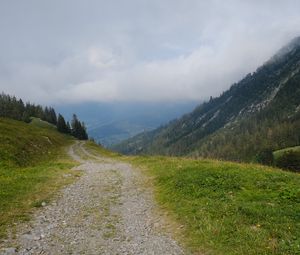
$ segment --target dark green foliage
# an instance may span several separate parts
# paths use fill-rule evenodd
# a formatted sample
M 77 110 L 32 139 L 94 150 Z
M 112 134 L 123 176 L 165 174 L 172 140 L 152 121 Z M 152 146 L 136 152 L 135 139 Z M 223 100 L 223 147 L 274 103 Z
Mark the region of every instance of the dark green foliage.
M 46 107 L 44 108 L 40 105 L 35 105 L 30 103 L 26 103 L 26 106 L 21 99 L 16 99 L 16 97 L 8 95 L 7 95 L 3 93 L 0 96 L 0 117 L 4 117 L 13 119 L 26 122 L 30 122 L 30 118 L 33 117 L 39 118 L 50 123 L 56 126 L 57 120 L 56 114 L 54 109 L 50 107 Z
M 71 131 L 67 124 L 66 123 L 64 117 L 60 114 L 58 115 L 57 124 L 57 130 L 62 133 L 69 134 L 71 133 Z
M 24 111 L 22 115 L 22 119 L 21 120 L 27 123 L 29 123 L 31 121 L 29 112 Z
M 46 107 L 44 111 L 44 115 L 42 119 L 43 119 L 43 120 L 55 125 L 57 124 L 57 117 L 54 109 L 50 107 L 51 108 Z
M 88 138 L 87 131 L 86 133 L 86 128 L 84 123 L 79 121 L 76 115 L 77 114 L 73 114 L 73 118 L 71 123 L 72 129 L 72 135 L 80 140 L 87 140 Z
M 273 150 L 271 149 L 265 149 L 261 151 L 257 154 L 256 158 L 257 162 L 265 165 L 273 165 L 274 161 Z
M 22 100 L 17 100 L 16 97 L 12 97 L 3 93 L 1 94 L 0 95 L 0 117 L 6 117 L 11 118 L 17 120 L 22 120 L 23 118 L 23 114 L 29 110 L 28 105 L 27 103 L 26 108 Z
M 286 151 L 288 152 L 284 152 L 276 161 L 276 166 L 281 167 L 279 168 L 287 169 L 293 171 L 300 172 L 300 151 Z

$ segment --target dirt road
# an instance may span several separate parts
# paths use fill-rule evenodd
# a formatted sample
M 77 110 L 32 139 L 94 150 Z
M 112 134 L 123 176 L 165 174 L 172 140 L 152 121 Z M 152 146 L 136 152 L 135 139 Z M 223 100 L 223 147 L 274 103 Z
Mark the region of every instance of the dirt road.
M 163 221 L 153 213 L 155 206 L 150 189 L 143 187 L 143 176 L 128 164 L 112 160 L 90 152 L 85 147 L 83 142 L 78 142 L 69 149 L 70 156 L 81 163 L 75 170 L 83 170 L 83 175 L 74 183 L 63 190 L 57 200 L 45 206 L 35 214 L 32 221 L 20 230 L 15 241 L 14 247 L 3 250 L 1 254 L 123 254 L 156 254 L 160 255 L 175 254 L 183 254 L 182 250 L 174 240 L 160 229 Z

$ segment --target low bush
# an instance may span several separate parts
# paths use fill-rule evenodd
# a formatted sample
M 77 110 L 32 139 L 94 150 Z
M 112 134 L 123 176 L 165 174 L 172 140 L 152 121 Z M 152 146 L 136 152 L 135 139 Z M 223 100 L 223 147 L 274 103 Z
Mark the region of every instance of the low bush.
M 276 160 L 276 165 L 281 168 L 286 169 L 297 172 L 300 172 L 300 152 L 298 151 L 286 151 L 288 152 L 284 152 L 283 155 Z

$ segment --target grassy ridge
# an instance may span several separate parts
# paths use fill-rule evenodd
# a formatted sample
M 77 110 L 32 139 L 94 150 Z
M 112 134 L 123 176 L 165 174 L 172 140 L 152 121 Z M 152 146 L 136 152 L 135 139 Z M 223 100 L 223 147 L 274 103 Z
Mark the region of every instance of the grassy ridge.
M 96 154 L 97 156 L 101 155 L 106 157 L 115 158 L 122 158 L 120 153 L 114 152 L 104 148 L 105 147 L 100 146 L 95 143 L 91 141 L 89 141 L 85 143 L 85 147 L 88 148 L 89 152 L 93 153 L 91 154 Z
M 189 159 L 161 157 L 136 157 L 128 159 L 134 164 L 145 169 L 154 179 L 155 194 L 161 206 L 169 212 L 179 224 L 183 225 L 183 240 L 193 252 L 202 252 L 209 254 L 300 254 L 300 176 L 296 174 L 285 172 L 275 169 L 248 164 L 240 164 L 208 160 L 201 161 Z
M 72 139 L 59 133 L 51 126 L 36 120 L 30 124 L 26 124 L 22 122 L 0 118 L 0 213 L 0 237 L 5 235 L 7 227 L 20 220 L 25 220 L 29 218 L 29 213 L 33 207 L 37 207 L 41 205 L 42 201 L 48 201 L 58 188 L 74 179 L 74 173 L 70 170 L 74 164 L 66 155 L 65 150 L 65 146 L 71 143 Z
M 274 158 L 276 160 L 281 157 L 284 153 L 292 151 L 296 152 L 300 152 L 300 146 L 296 146 L 294 147 L 290 147 L 279 150 L 273 152 Z

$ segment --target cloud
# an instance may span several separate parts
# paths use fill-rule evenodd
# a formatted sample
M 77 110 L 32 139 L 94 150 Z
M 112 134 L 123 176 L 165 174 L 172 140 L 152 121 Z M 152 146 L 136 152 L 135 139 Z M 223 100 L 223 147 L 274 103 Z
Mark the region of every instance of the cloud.
M 122 1 L 61 1 L 55 0 L 46 3 L 35 0 L 30 0 L 25 3 L 13 0 L 6 3 L 0 3 L 0 29 L 3 38 L 0 42 L 0 90 L 40 103 L 67 103 L 97 101 L 101 102 L 120 101 L 175 101 L 200 100 L 219 94 L 248 73 L 253 71 L 276 52 L 282 46 L 300 33 L 299 1 L 268 0 L 252 1 L 229 0 L 199 1 L 194 0 L 184 1 L 175 0 L 155 1 L 138 0 Z

